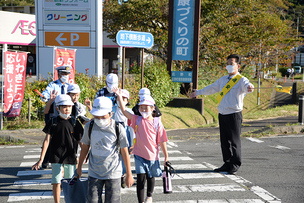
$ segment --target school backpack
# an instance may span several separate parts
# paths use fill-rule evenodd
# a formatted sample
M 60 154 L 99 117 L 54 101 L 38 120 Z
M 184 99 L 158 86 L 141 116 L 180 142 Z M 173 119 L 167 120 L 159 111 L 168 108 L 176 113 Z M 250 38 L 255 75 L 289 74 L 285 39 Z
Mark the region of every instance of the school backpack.
M 118 147 L 119 139 L 119 122 L 116 122 L 115 120 L 115 131 L 117 139 L 116 140 L 116 144 Z M 93 129 L 94 124 L 94 120 L 92 119 L 89 124 L 88 135 L 89 139 L 91 139 L 92 127 Z M 85 162 L 87 162 L 89 159 L 90 154 L 91 150 L 91 148 L 86 158 Z

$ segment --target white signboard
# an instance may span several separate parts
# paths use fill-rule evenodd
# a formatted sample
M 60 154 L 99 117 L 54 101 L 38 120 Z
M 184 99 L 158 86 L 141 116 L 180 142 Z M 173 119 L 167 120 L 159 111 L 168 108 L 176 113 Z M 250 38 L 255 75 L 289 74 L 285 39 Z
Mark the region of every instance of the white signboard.
M 0 23 L 2 28 L 0 32 L 0 44 L 24 45 L 35 45 L 36 43 L 35 38 L 36 40 L 36 26 L 35 15 L 29 14 L 24 14 L 12 12 L 0 11 Z
M 46 25 L 61 24 L 68 25 L 72 24 L 76 25 L 89 25 L 90 21 L 90 16 L 89 11 L 81 11 L 71 10 L 67 11 L 59 10 L 46 10 L 44 13 L 44 24 Z
M 43 7 L 47 9 L 48 8 L 81 8 L 89 8 L 90 6 L 90 1 L 92 0 L 43 0 L 44 2 L 44 3 Z

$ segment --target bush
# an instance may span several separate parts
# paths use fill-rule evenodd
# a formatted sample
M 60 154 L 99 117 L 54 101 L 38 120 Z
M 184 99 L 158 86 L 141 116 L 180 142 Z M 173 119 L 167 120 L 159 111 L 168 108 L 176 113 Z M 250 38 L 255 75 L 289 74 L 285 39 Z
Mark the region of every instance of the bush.
M 282 77 L 285 77 L 287 70 L 289 67 L 283 67 L 279 68 L 279 70 L 280 74 L 281 72 Z
M 158 107 L 163 107 L 170 102 L 173 98 L 178 96 L 180 91 L 180 83 L 172 82 L 170 75 L 168 74 L 167 67 L 166 63 L 159 60 L 155 60 L 152 62 L 148 62 L 144 64 L 144 87 L 146 87 L 150 89 L 151 93 L 151 95 L 154 99 Z M 134 84 L 136 84 L 137 85 L 132 87 L 135 88 L 136 96 L 135 96 L 137 99 L 138 92 L 141 87 L 141 67 L 137 66 L 138 67 L 133 67 L 133 69 L 132 73 L 136 73 Z

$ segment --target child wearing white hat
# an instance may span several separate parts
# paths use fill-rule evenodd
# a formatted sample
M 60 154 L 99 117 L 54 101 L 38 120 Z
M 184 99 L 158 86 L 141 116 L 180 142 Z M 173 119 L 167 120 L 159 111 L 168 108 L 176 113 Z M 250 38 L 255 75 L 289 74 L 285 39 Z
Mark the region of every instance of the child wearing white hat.
M 155 102 L 153 98 L 149 95 L 145 95 L 140 98 L 139 109 L 141 116 L 133 115 L 127 111 L 125 107 L 121 105 L 121 109 L 123 113 L 131 122 L 131 126 L 134 130 L 136 134 L 136 140 L 135 144 L 133 148 L 133 152 L 135 161 L 135 166 L 137 177 L 137 192 L 138 202 L 152 202 L 152 194 L 154 189 L 155 181 L 155 177 L 159 177 L 163 174 L 160 166 L 159 155 L 159 145 L 160 145 L 164 155 L 164 164 L 168 163 L 168 156 L 166 142 L 168 141 L 165 129 L 159 118 L 155 118 L 151 115 L 154 109 Z M 118 88 L 114 88 L 114 92 L 115 92 L 120 103 L 122 102 L 122 92 Z M 144 189 L 146 180 L 147 180 L 147 196 L 145 199 L 145 193 Z
M 83 128 L 79 121 L 75 120 L 70 116 L 72 109 L 73 103 L 69 95 L 64 94 L 62 95 L 58 95 L 55 100 L 56 107 L 59 111 L 59 115 L 56 119 L 55 124 L 52 118 L 46 125 L 43 130 L 46 134 L 43 144 L 40 158 L 38 162 L 32 166 L 32 170 L 34 169 L 38 170 L 45 156 L 48 147 L 50 144 L 50 155 L 49 160 L 52 166 L 52 176 L 53 194 L 55 202 L 60 202 L 61 187 L 60 189 L 62 174 L 62 168 L 64 168 L 64 178 L 68 179 L 72 177 L 76 168 L 77 160 L 77 153 L 78 143 L 81 147 L 82 145 L 80 142 L 83 132 Z
M 74 104 L 72 108 L 72 115 L 77 119 L 79 119 L 82 124 L 83 124 L 87 123 L 90 119 L 86 117 L 86 106 L 81 103 L 78 101 L 80 96 L 81 91 L 79 87 L 79 85 L 75 84 L 70 84 L 67 89 L 67 93 L 71 98 L 71 99 Z
M 85 125 L 84 131 L 84 135 L 81 141 L 83 145 L 80 155 L 77 173 L 80 177 L 82 173 L 82 166 L 91 145 L 91 150 L 89 155 L 88 182 L 88 195 L 87 199 L 89 203 L 93 200 L 99 200 L 95 202 L 102 202 L 103 185 L 105 185 L 105 202 L 120 202 L 121 175 L 122 171 L 121 160 L 121 156 L 124 161 L 126 168 L 126 185 L 129 187 L 133 185 L 134 181 L 132 175 L 128 150 L 128 143 L 125 130 L 121 124 L 115 122 L 112 118 L 113 114 L 112 109 L 112 101 L 106 97 L 99 97 L 94 100 L 91 113 L 94 117 L 94 119 Z M 92 125 L 91 134 L 89 132 L 90 125 Z M 117 130 L 120 133 L 116 133 Z
M 146 96 L 151 96 L 151 93 L 149 89 L 147 88 L 141 88 L 139 91 L 139 101 L 141 97 Z M 162 115 L 159 109 L 155 103 L 154 107 L 155 107 L 152 113 L 152 116 L 155 117 L 160 117 Z M 140 112 L 139 111 L 139 107 L 138 103 L 132 108 L 132 112 L 133 111 L 135 115 L 137 115 L 141 116 Z

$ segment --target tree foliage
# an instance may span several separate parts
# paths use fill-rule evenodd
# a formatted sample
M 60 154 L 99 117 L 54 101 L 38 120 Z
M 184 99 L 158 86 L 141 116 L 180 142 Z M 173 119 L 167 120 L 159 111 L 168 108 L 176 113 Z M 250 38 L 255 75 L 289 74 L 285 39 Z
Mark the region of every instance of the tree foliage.
M 34 6 L 35 4 L 35 0 L 0 0 L 0 6 Z
M 291 26 L 292 23 L 286 16 L 289 4 L 282 0 L 201 0 L 200 42 L 200 63 L 207 71 L 211 70 L 206 67 L 222 67 L 225 63 L 227 55 L 233 53 L 237 53 L 243 56 L 247 59 L 245 64 L 257 63 L 261 54 L 262 64 L 272 64 L 278 54 L 283 59 L 287 58 L 286 53 L 295 43 L 295 31 Z M 109 0 L 104 3 L 104 30 L 110 33 L 110 37 L 115 39 L 116 33 L 120 30 L 146 31 L 153 34 L 155 42 L 155 49 L 148 51 L 166 60 L 167 50 L 168 18 L 168 0 L 130 0 L 126 3 L 119 5 L 116 0 Z M 187 62 L 177 62 L 178 67 L 183 69 L 191 67 L 191 63 Z

